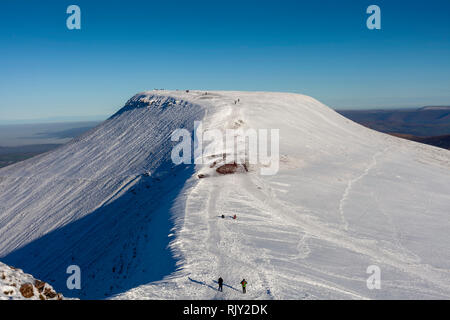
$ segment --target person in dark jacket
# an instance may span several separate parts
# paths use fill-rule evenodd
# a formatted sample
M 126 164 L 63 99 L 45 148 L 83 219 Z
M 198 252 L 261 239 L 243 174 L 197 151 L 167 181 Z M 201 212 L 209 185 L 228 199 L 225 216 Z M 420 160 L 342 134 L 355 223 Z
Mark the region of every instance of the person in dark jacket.
M 223 280 L 220 276 L 218 280 L 218 282 L 219 286 L 218 291 L 223 292 Z
M 246 292 L 246 288 L 247 282 L 244 278 L 240 283 L 241 283 L 244 295 Z

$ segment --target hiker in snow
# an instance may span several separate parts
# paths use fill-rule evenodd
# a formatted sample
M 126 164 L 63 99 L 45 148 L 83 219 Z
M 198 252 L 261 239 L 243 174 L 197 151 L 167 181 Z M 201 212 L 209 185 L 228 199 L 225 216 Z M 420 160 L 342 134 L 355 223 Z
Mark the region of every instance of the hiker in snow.
M 221 217 L 222 219 L 226 217 L 222 214 Z
M 235 214 L 234 213 L 233 219 L 236 220 L 237 219 L 237 215 Z
M 219 286 L 218 291 L 223 292 L 223 280 L 220 276 L 218 280 L 218 282 Z
M 242 286 L 243 291 L 244 295 L 246 292 L 246 288 L 247 282 L 244 278 L 240 283 Z

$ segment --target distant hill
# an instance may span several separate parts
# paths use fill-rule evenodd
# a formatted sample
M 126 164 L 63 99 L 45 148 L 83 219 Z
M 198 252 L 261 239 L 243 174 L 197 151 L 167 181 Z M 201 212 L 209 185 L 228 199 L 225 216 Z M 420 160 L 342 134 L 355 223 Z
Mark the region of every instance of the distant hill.
M 404 138 L 448 149 L 450 148 L 448 140 L 450 136 L 450 106 L 427 106 L 416 109 L 388 110 L 336 110 L 342 115 L 358 123 L 375 130 L 395 135 Z
M 422 111 L 431 110 L 450 110 L 450 106 L 427 106 L 425 107 L 418 109 Z
M 392 133 L 392 135 L 402 138 L 422 143 L 427 144 L 446 149 L 450 150 L 450 135 L 437 136 L 429 137 L 419 137 L 411 135 L 406 134 L 402 134 Z

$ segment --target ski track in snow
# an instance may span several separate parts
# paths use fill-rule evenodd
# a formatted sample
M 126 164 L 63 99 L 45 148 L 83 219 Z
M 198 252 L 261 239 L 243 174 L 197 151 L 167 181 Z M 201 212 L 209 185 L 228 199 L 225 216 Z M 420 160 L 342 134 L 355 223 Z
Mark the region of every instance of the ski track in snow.
M 347 231 L 349 226 L 344 213 L 344 208 L 345 204 L 349 197 L 350 192 L 351 192 L 354 185 L 359 181 L 369 174 L 369 173 L 372 169 L 376 167 L 377 163 L 377 157 L 378 157 L 388 151 L 389 148 L 386 148 L 385 150 L 378 152 L 372 157 L 372 161 L 371 162 L 366 168 L 363 173 L 354 179 L 350 180 L 349 181 L 341 199 L 339 202 L 339 211 L 341 218 L 343 226 L 343 229 Z
M 447 213 L 450 206 L 450 157 L 447 151 L 406 141 L 375 132 L 351 122 L 310 97 L 283 93 L 209 92 L 207 96 L 202 91 L 180 92 L 153 91 L 136 95 L 113 117 L 87 134 L 54 152 L 0 170 L 0 260 L 16 261 L 26 271 L 34 271 L 40 278 L 57 274 L 68 260 L 81 264 L 90 281 L 81 298 L 148 299 L 333 299 L 448 298 L 450 294 L 448 218 Z M 220 176 L 207 164 L 175 168 L 170 161 L 170 133 L 181 126 L 193 132 L 193 120 L 203 120 L 203 129 L 252 128 L 280 128 L 280 172 L 274 176 L 260 176 L 258 165 L 251 165 L 248 173 Z M 374 264 L 380 266 L 382 273 L 382 290 L 368 290 L 366 268 Z M 220 159 L 224 149 L 215 150 L 214 142 L 204 141 L 212 159 Z M 247 294 L 243 294 L 239 283 L 244 278 L 248 281 Z M 224 279 L 224 292 L 217 292 L 219 275 Z M 39 249 L 42 255 L 26 260 L 26 255 Z M 205 179 L 197 179 L 199 173 L 208 174 Z M 58 285 L 61 278 L 50 282 Z

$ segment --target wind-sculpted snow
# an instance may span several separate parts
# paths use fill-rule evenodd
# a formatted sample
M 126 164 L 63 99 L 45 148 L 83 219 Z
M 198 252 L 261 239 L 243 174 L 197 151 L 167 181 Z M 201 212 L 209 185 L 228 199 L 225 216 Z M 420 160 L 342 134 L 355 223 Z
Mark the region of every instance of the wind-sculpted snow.
M 166 248 L 169 240 L 167 236 L 173 226 L 172 218 L 168 209 L 183 187 L 186 179 L 193 175 L 193 168 L 184 166 L 173 167 L 170 156 L 172 145 L 170 135 L 175 128 L 183 127 L 193 130 L 193 121 L 204 117 L 206 108 L 180 100 L 175 105 L 172 98 L 158 95 L 142 97 L 138 95 L 129 101 L 122 111 L 80 138 L 52 152 L 1 170 L 0 201 L 2 208 L 0 215 L 0 255 L 4 261 L 50 282 L 69 295 L 91 298 L 101 298 L 143 283 L 159 279 L 175 269 L 175 262 L 171 253 Z M 68 291 L 65 285 L 67 276 L 66 269 L 71 264 L 80 265 L 83 277 L 83 287 L 81 291 Z M 142 106 L 144 99 L 146 107 Z
M 83 298 L 162 299 L 310 299 L 450 298 L 450 218 L 450 155 L 448 151 L 399 139 L 367 129 L 344 118 L 314 99 L 303 95 L 283 93 L 246 92 L 152 91 L 136 95 L 115 115 L 85 135 L 54 151 L 0 170 L 0 259 L 50 283 L 65 295 Z M 280 129 L 280 161 L 278 174 L 268 176 L 259 175 L 259 164 L 229 175 L 218 175 L 213 163 L 174 166 L 170 158 L 174 143 L 169 139 L 174 129 L 185 128 L 193 132 L 194 121 L 202 121 L 204 129 Z M 82 272 L 82 290 L 65 289 L 66 268 L 72 264 L 80 265 Z M 381 269 L 381 289 L 368 290 L 366 269 L 373 264 Z M 242 295 L 239 283 L 244 277 L 248 282 L 247 293 Z M 219 275 L 224 279 L 224 293 L 216 291 Z M 211 161 L 222 157 L 222 152 L 207 155 Z

